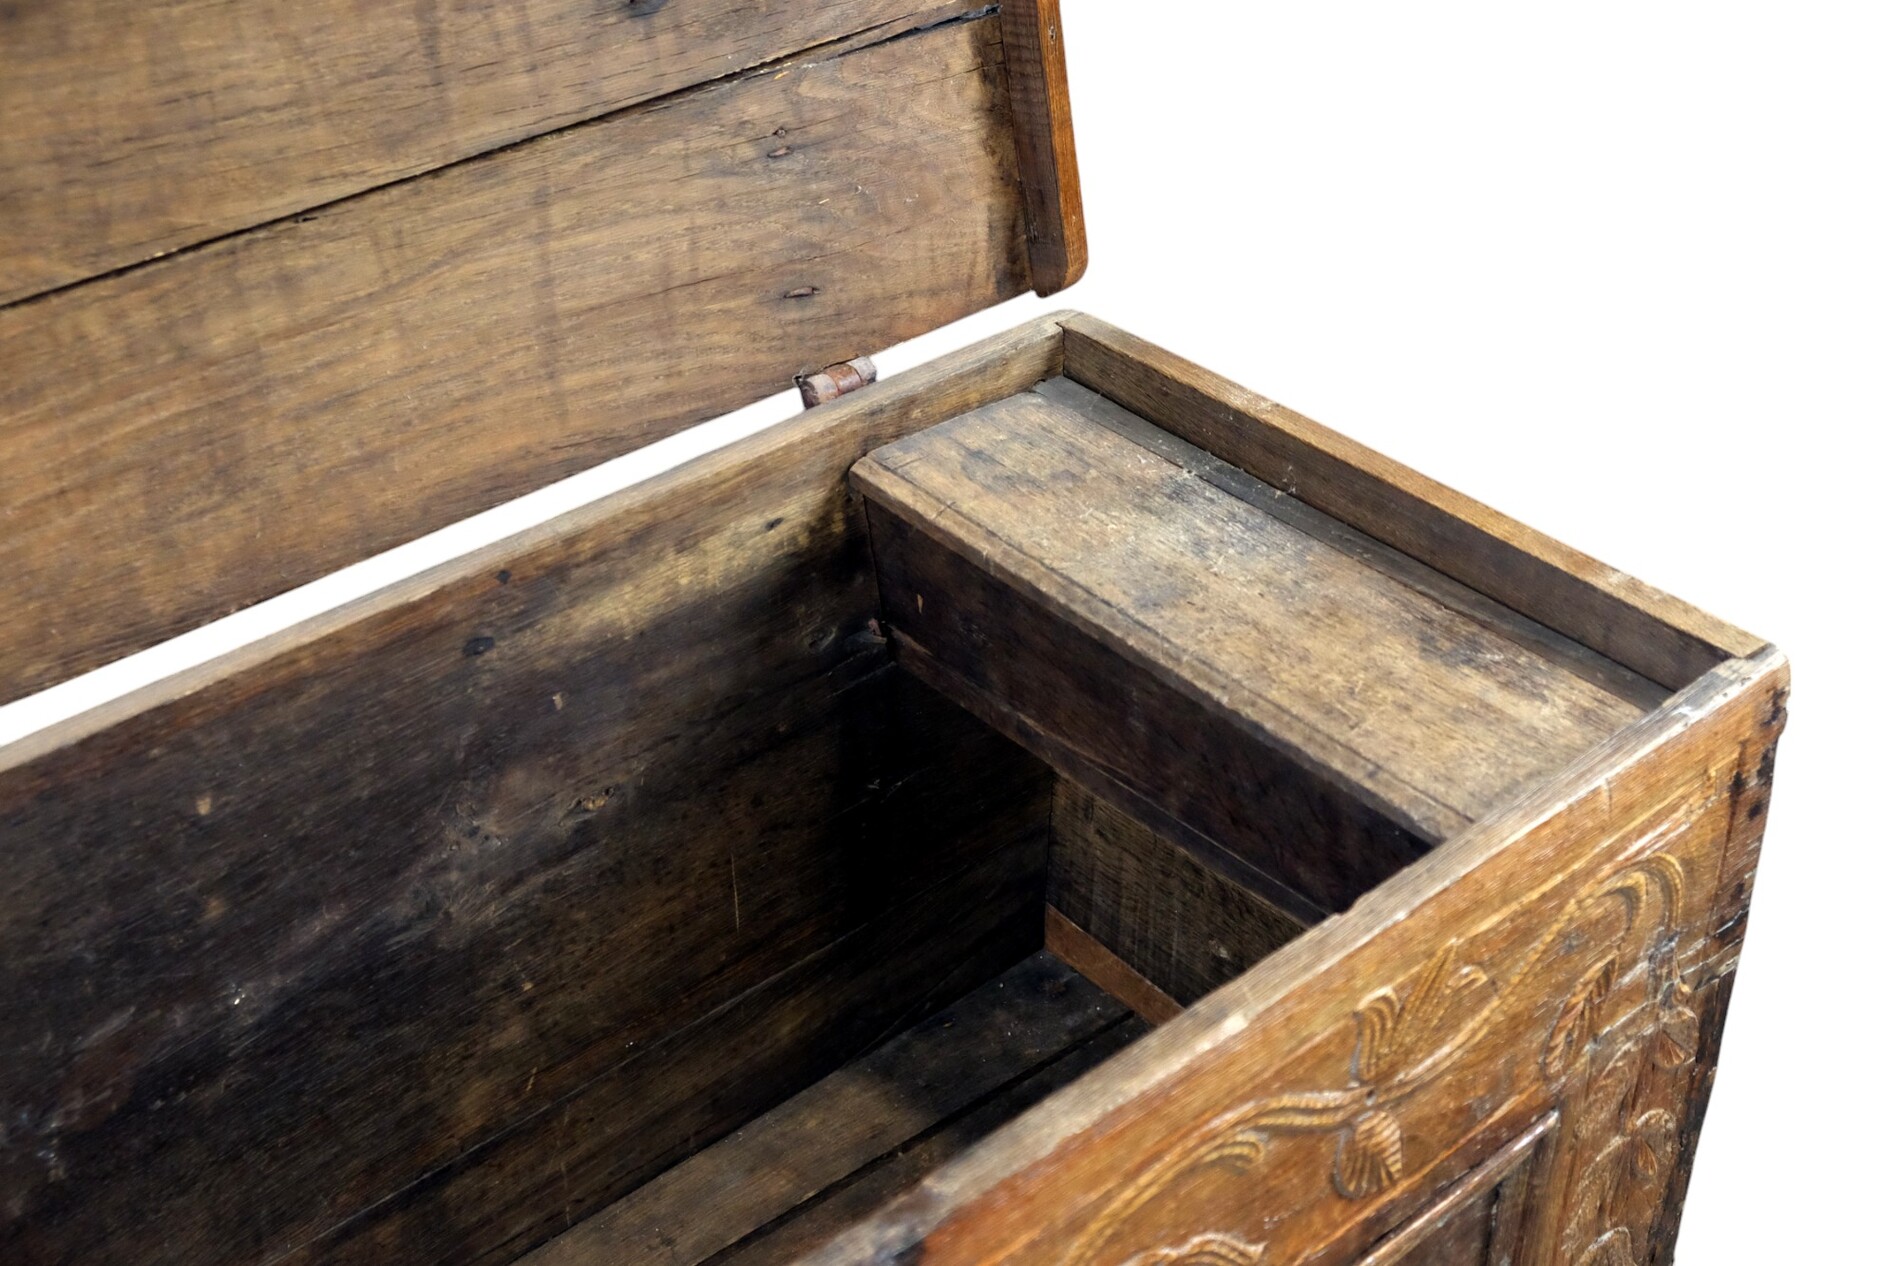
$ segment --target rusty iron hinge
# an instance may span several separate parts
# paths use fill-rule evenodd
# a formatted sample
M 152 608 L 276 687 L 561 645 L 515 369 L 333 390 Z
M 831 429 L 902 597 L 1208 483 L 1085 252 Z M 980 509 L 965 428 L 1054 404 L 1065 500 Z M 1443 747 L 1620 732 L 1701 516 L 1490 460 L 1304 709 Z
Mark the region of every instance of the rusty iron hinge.
M 811 375 L 799 374 L 795 380 L 805 407 L 809 409 L 855 391 L 877 380 L 877 370 L 870 357 L 858 357 L 846 362 L 833 365 Z

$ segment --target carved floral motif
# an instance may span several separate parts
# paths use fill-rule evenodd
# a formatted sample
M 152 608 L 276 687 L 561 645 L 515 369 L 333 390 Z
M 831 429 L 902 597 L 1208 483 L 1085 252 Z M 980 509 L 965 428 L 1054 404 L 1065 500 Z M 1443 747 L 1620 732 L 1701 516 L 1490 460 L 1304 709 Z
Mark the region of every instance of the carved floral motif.
M 1263 1164 L 1275 1135 L 1336 1134 L 1331 1184 L 1347 1200 L 1363 1200 L 1389 1188 L 1403 1178 L 1405 1145 L 1401 1108 L 1487 1031 L 1557 946 L 1573 940 L 1587 920 L 1618 909 L 1621 925 L 1610 951 L 1592 961 L 1563 998 L 1542 1053 L 1541 1072 L 1555 1084 L 1581 1068 L 1600 1031 L 1601 1014 L 1628 966 L 1646 954 L 1654 967 L 1656 1058 L 1683 1064 L 1693 1057 L 1696 1017 L 1673 958 L 1685 883 L 1681 863 L 1659 848 L 1685 825 L 1679 820 L 1649 841 L 1656 850 L 1619 863 L 1570 902 L 1506 981 L 1498 984 L 1479 964 L 1459 964 L 1460 940 L 1448 941 L 1403 994 L 1384 988 L 1366 997 L 1354 1015 L 1356 1038 L 1345 1086 L 1277 1095 L 1241 1106 L 1201 1125 L 1146 1168 L 1103 1209 L 1065 1257 L 1065 1266 L 1094 1266 L 1108 1260 L 1102 1252 L 1136 1215 L 1176 1184 L 1212 1169 L 1245 1173 Z M 1265 1266 L 1267 1246 L 1208 1232 L 1175 1247 L 1148 1250 L 1120 1260 L 1122 1266 Z M 1661 1163 L 1664 1136 L 1673 1139 L 1674 1119 L 1649 1118 L 1632 1123 L 1615 1158 L 1604 1163 Z M 1612 1230 L 1590 1237 L 1577 1256 L 1587 1266 L 1624 1266 L 1631 1236 Z
M 1128 1266 L 1266 1266 L 1266 1245 L 1244 1242 L 1234 1237 L 1218 1234 L 1204 1234 L 1183 1245 L 1149 1251 L 1129 1260 Z
M 1680 1150 L 1679 1120 L 1674 1108 L 1683 1096 L 1678 1082 L 1694 1058 L 1699 1022 L 1669 946 L 1655 957 L 1650 1023 L 1610 1056 L 1589 1079 L 1578 1136 L 1603 1140 L 1568 1191 L 1562 1243 L 1565 1260 L 1580 1266 L 1640 1266 L 1646 1259 L 1647 1232 L 1639 1236 L 1634 1228 L 1652 1225 Z

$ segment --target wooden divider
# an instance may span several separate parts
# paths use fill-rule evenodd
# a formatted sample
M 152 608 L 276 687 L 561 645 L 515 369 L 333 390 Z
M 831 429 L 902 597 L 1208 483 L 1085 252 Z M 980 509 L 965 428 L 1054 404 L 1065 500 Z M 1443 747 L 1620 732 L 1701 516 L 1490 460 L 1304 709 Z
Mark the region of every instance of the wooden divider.
M 1269 499 L 1219 486 L 1040 389 L 1002 400 L 872 452 L 851 474 L 868 499 L 881 597 L 900 663 L 1010 734 L 1083 786 L 1197 849 L 1211 864 L 1236 859 L 1259 876 L 1254 889 L 1302 920 L 1342 909 L 1373 885 L 1642 715 L 1642 709 L 1552 659 L 1273 513 Z

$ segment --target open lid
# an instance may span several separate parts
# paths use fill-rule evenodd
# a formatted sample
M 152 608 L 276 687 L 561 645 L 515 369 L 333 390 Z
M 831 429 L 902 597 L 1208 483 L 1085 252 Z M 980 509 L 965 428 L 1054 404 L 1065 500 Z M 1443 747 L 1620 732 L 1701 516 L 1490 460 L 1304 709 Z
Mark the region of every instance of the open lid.
M 482 6 L 247 6 L 241 15 L 180 0 L 135 7 L 66 0 L 0 18 L 0 522 L 0 567 L 9 578 L 0 630 L 0 704 L 47 686 L 791 385 L 796 375 L 916 336 L 1026 291 L 1053 293 L 1078 279 L 1086 259 L 1056 0 L 1012 0 L 990 7 L 920 1 L 531 0 L 507 23 Z

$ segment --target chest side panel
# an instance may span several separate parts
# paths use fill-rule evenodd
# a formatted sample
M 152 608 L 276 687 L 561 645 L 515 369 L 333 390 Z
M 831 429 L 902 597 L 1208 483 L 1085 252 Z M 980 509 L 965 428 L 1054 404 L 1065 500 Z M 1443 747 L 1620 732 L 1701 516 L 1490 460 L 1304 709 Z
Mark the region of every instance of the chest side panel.
M 1554 1111 L 1532 1166 L 1516 1262 L 1639 1262 L 1668 1252 L 1677 1159 L 1693 1146 L 1715 1020 L 1733 959 L 1726 909 L 1759 836 L 1765 759 L 1781 723 L 1786 668 L 1776 652 L 1720 668 L 1559 780 L 1550 793 L 1501 812 L 1193 1009 L 1155 1038 L 1003 1133 L 816 1260 L 851 1260 L 905 1249 L 932 1266 L 982 1261 L 1095 1265 L 1352 1261 Z

